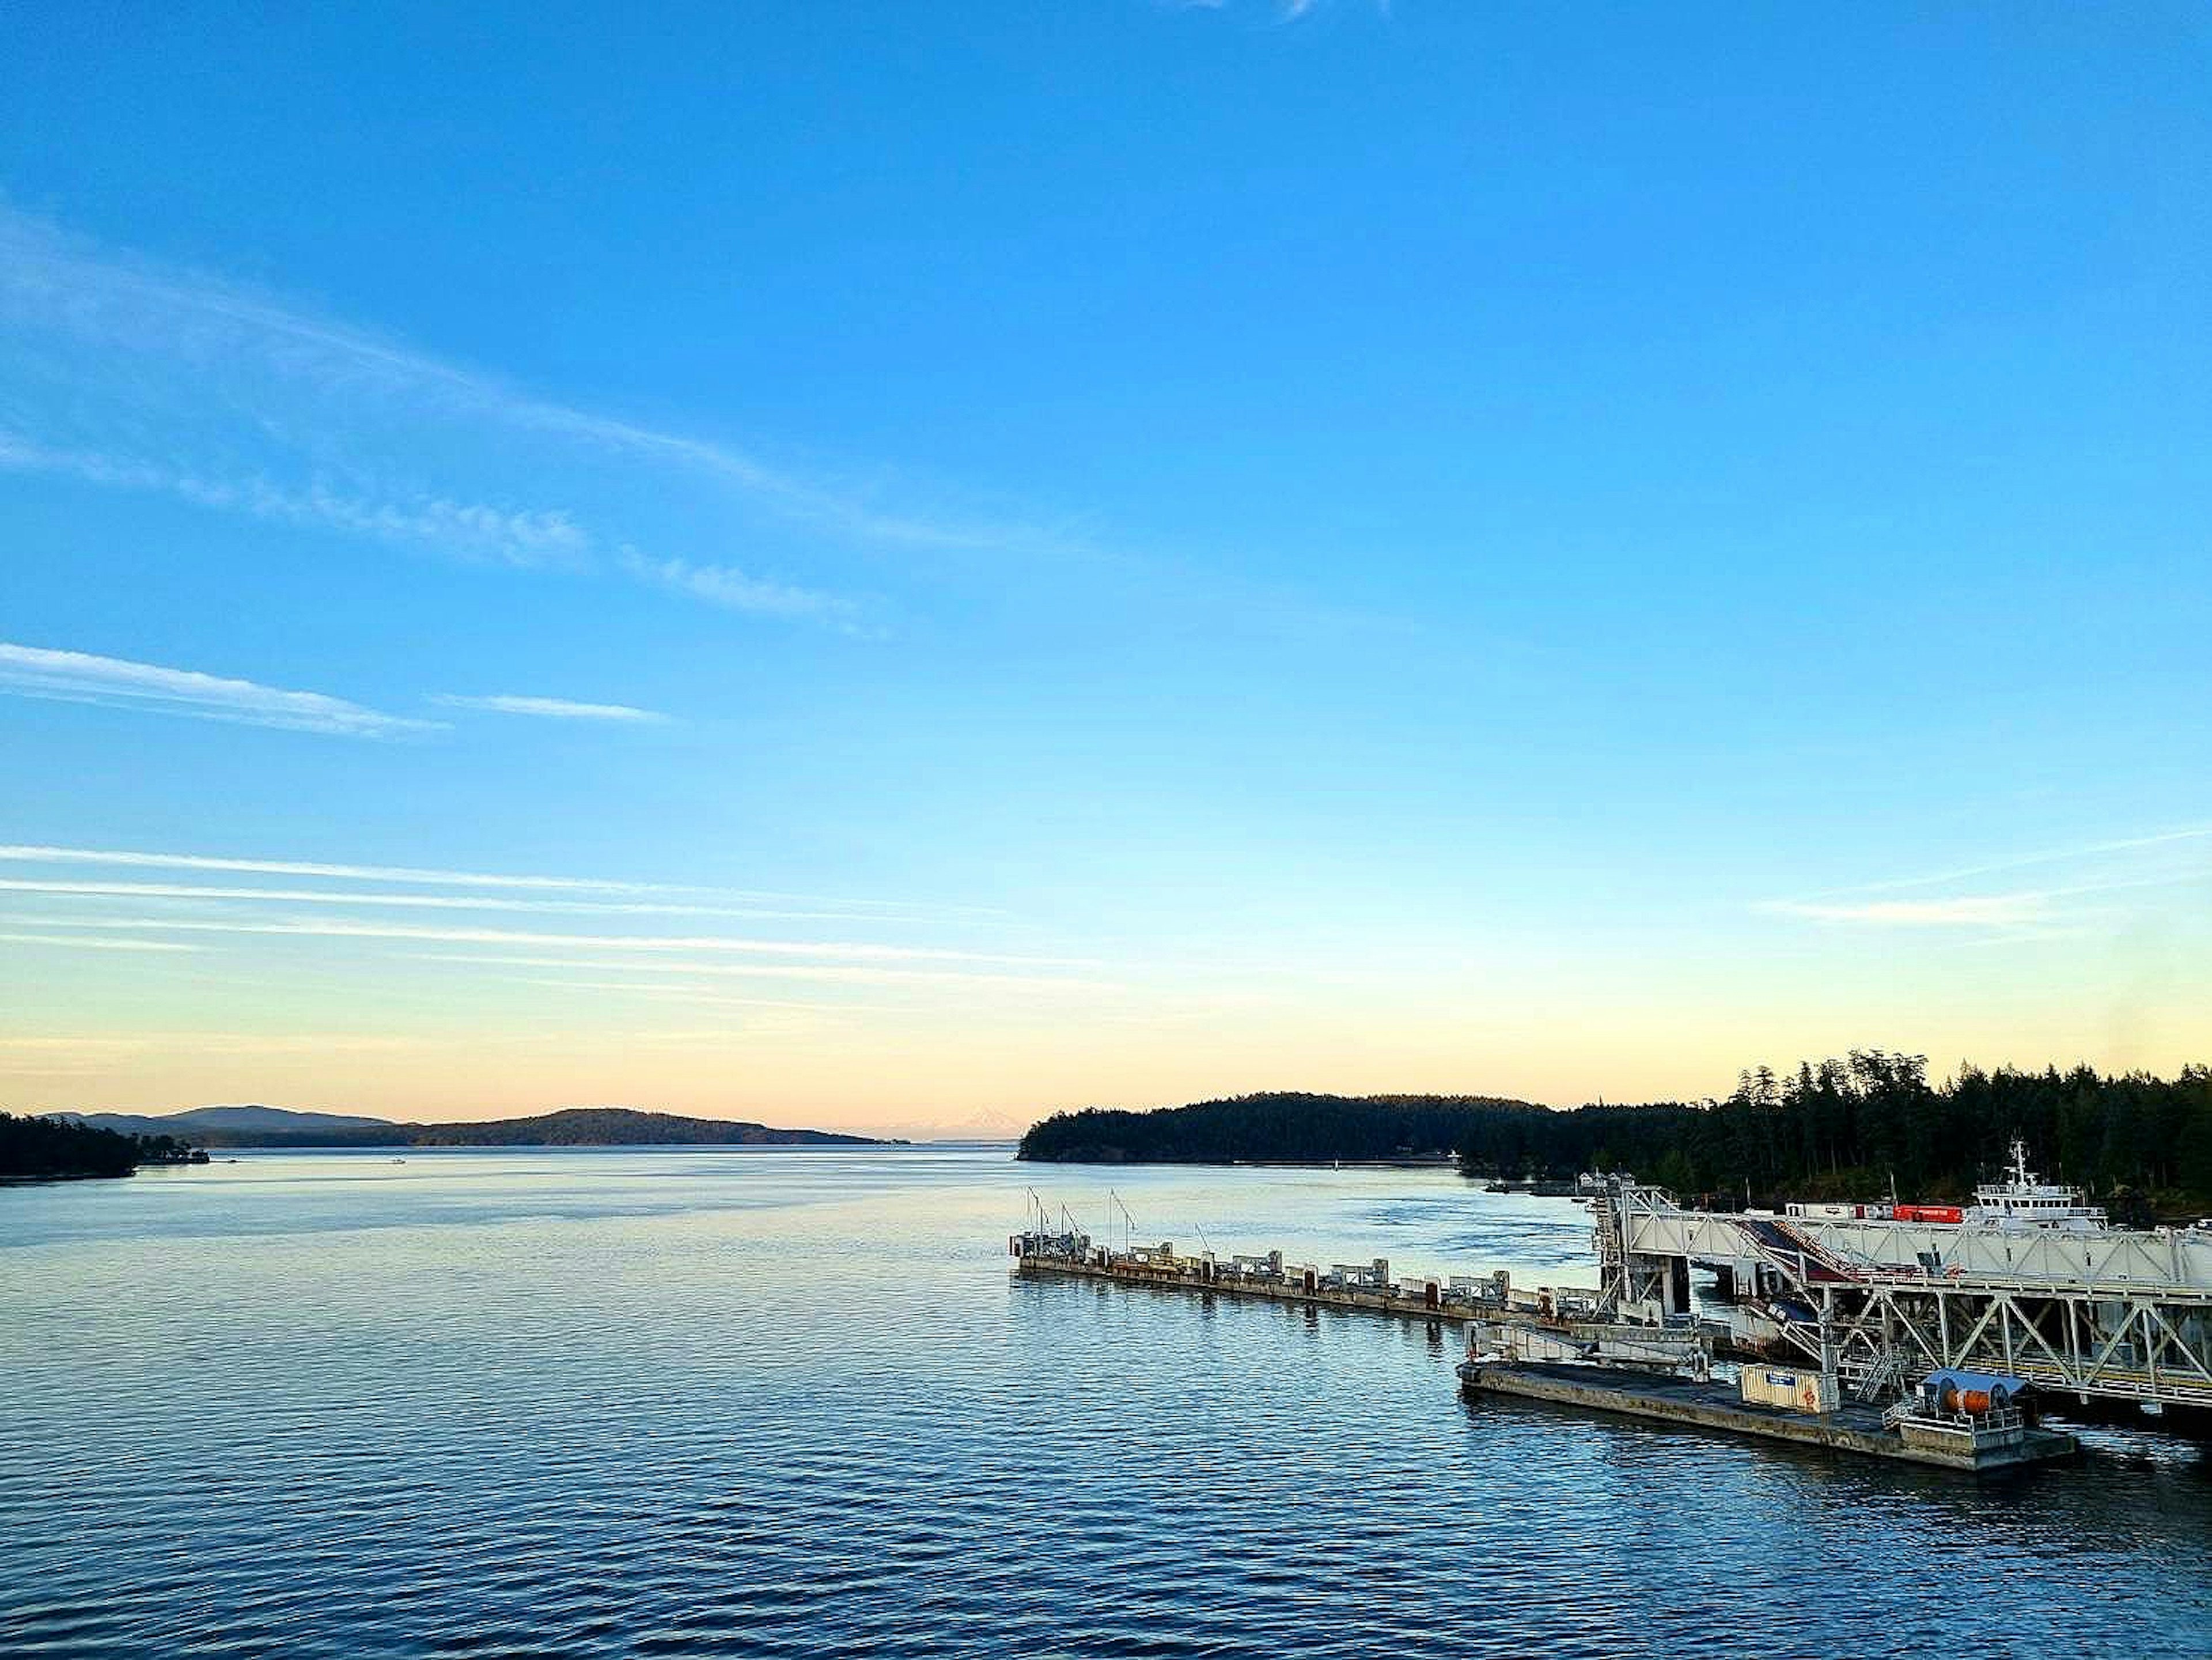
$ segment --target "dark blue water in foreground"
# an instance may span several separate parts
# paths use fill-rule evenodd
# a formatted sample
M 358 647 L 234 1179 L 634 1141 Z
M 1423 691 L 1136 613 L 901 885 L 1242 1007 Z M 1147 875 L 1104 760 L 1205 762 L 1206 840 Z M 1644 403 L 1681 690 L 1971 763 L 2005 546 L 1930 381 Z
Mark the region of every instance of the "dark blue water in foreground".
M 1565 1202 L 1481 1195 L 1441 1171 L 1101 1171 L 1014 1166 L 1004 1152 L 522 1152 L 277 1156 L 113 1182 L 0 1192 L 0 1651 L 12 1656 L 757 1655 L 1009 1656 L 2188 1655 L 2212 1654 L 2212 1475 L 2194 1444 L 2106 1431 L 2085 1466 L 1980 1481 L 1456 1396 L 1453 1335 L 1370 1319 L 1077 1285 L 1011 1284 L 1003 1250 L 1032 1183 L 1105 1231 L 1110 1180 L 1150 1236 L 1319 1257 L 1474 1271 L 1504 1264 L 1526 1283 L 1589 1280 L 1582 1213 Z

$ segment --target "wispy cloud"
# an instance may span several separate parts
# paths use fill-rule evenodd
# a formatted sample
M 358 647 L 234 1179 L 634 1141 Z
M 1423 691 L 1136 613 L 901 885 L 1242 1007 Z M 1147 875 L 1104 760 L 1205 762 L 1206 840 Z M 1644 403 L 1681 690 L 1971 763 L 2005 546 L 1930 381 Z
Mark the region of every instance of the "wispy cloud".
M 514 889 L 635 892 L 665 892 L 683 891 L 651 884 L 570 877 L 477 873 L 416 867 L 214 856 L 167 852 L 88 848 L 34 844 L 0 844 L 0 861 L 252 873 L 374 882 Z
M 586 979 L 520 975 L 491 976 L 507 982 L 550 988 L 629 994 L 648 999 L 728 1006 L 762 1007 L 817 1013 L 888 1012 L 892 1006 L 838 1001 L 732 995 L 726 988 L 643 981 Z M 434 956 L 416 958 L 432 962 L 474 962 L 471 958 Z
M 2174 887 L 2208 877 L 2203 854 L 2212 840 L 2212 826 L 2193 825 L 2143 835 L 2110 838 L 1979 861 L 1923 874 L 1827 889 L 1798 897 L 1763 901 L 1754 908 L 1765 914 L 1819 923 L 1878 927 L 2003 930 L 2032 928 L 2037 939 L 2055 937 L 2061 924 L 2082 925 L 2122 914 L 2080 903 L 2086 898 Z M 1896 897 L 1923 890 L 1962 886 L 2032 869 L 2053 872 L 2033 891 L 1958 892 L 1939 897 Z M 2066 876 L 2051 867 L 2078 866 Z
M 159 953 L 191 952 L 200 951 L 199 946 L 179 942 L 75 934 L 0 933 L 0 943 L 24 946 Z
M 934 921 L 944 920 L 867 909 L 781 909 L 757 905 L 732 906 L 678 901 L 603 900 L 580 897 L 553 898 L 501 894 L 422 893 L 228 886 L 190 884 L 0 878 L 0 892 L 93 898 L 131 898 L 210 903 L 304 904 L 343 908 L 398 908 L 447 911 L 718 918 L 732 920 L 831 922 L 848 925 Z
M 1917 887 L 1941 885 L 2025 869 L 2178 847 L 2212 841 L 2212 825 L 2193 825 L 2165 831 L 2045 849 L 1922 875 L 1886 880 L 1830 891 L 1838 894 L 1881 892 Z
M 273 687 L 246 680 L 76 652 L 0 643 L 0 690 L 52 700 L 140 708 L 199 719 L 335 735 L 379 739 L 401 737 L 438 729 L 440 723 L 392 715 L 326 694 Z
M 843 915 L 854 920 L 981 919 L 1003 915 L 988 908 L 895 900 L 832 898 L 776 891 L 568 876 L 484 873 L 419 867 L 219 856 L 161 851 L 102 849 L 34 844 L 0 844 L 0 862 L 283 876 L 380 884 L 558 893 L 685 897 L 687 912 L 706 899 L 760 903 L 787 903 L 811 907 L 805 915 Z M 705 914 L 760 915 L 751 910 Z
M 662 936 L 558 933 L 487 928 L 441 928 L 398 923 L 355 921 L 321 918 L 261 921 L 204 920 L 144 916 L 118 920 L 76 918 L 69 926 L 250 935 L 429 941 L 653 953 L 690 952 L 841 960 L 1025 965 L 1036 968 L 1083 966 L 1085 960 L 866 942 L 779 940 L 713 935 Z
M 523 567 L 583 564 L 592 554 L 592 538 L 566 512 L 506 509 L 426 496 L 408 501 L 378 501 L 338 491 L 319 482 L 289 489 L 259 476 L 223 480 L 124 457 L 53 447 L 0 430 L 0 469 L 18 472 L 56 474 L 116 489 L 169 496 L 204 508 L 236 512 L 267 521 L 357 534 Z
M 1885 927 L 1923 928 L 2011 927 L 2039 921 L 2048 915 L 2050 896 L 2041 892 L 1923 900 L 1872 900 L 1854 903 L 1788 901 L 1769 902 L 1759 908 L 1770 913 L 1825 923 Z
M 347 533 L 526 569 L 591 569 L 604 558 L 603 543 L 567 509 L 537 510 L 465 502 L 422 494 L 399 499 L 380 499 L 339 490 L 319 480 L 289 488 L 259 476 L 222 478 L 115 454 L 55 447 L 0 429 L 0 471 L 58 475 L 114 489 L 164 495 L 206 508 L 238 513 L 264 521 Z M 639 580 L 735 611 L 793 618 L 842 618 L 860 609 L 851 597 L 753 575 L 728 564 L 695 564 L 678 558 L 651 558 L 625 547 L 611 564 Z
M 733 566 L 691 562 L 678 558 L 652 558 L 630 550 L 623 554 L 623 567 L 640 579 L 665 588 L 686 593 L 720 608 L 736 611 L 781 617 L 836 619 L 848 619 L 858 609 L 853 599 L 749 575 Z
M 580 702 L 546 696 L 503 694 L 483 696 L 440 695 L 432 701 L 452 708 L 570 721 L 628 723 L 663 723 L 670 719 L 665 714 L 627 705 Z
M 447 1038 L 343 1032 L 234 1032 L 181 1030 L 146 1031 L 130 1034 L 38 1035 L 0 1037 L 0 1051 L 88 1053 L 174 1052 L 186 1050 L 247 1053 L 261 1052 L 318 1054 L 330 1050 L 396 1050 L 455 1041 Z
M 95 247 L 44 221 L 0 204 L 0 343 L 20 341 L 1 414 L 0 468 L 64 475 L 105 488 L 162 494 L 212 509 L 524 566 L 605 569 L 747 614 L 846 623 L 864 602 L 830 587 L 735 565 L 725 556 L 730 508 L 811 544 L 816 564 L 856 546 L 1039 551 L 1061 544 L 1057 532 L 959 512 L 889 504 L 884 483 L 807 477 L 733 446 L 562 404 L 223 279 Z M 549 503 L 538 495 L 550 477 L 571 499 Z
M 1260 0 L 1258 9 L 1267 11 L 1276 23 L 1292 24 L 1332 9 L 1331 0 Z M 1158 0 L 1168 9 L 1179 11 L 1226 12 L 1235 9 L 1231 0 Z M 1380 17 L 1389 17 L 1392 0 L 1368 0 L 1368 8 Z
M 1091 993 L 1125 989 L 1115 982 L 1086 976 L 1014 973 L 995 970 L 921 969 L 838 964 L 778 963 L 774 964 L 708 960 L 656 960 L 649 958 L 580 958 L 509 954 L 428 952 L 402 953 L 427 963 L 493 965 L 611 974 L 690 976 L 712 978 L 773 979 L 814 982 L 853 982 L 890 986 L 933 983 L 1044 992 Z

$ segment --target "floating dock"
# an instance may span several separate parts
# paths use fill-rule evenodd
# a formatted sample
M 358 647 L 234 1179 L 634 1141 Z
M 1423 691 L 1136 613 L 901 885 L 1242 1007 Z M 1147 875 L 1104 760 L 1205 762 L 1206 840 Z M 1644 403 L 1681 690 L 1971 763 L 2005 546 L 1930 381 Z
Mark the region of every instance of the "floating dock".
M 2016 1413 L 1974 1422 L 1960 1419 L 1918 1419 L 1847 1404 L 1818 1415 L 1741 1400 L 1721 1386 L 1656 1373 L 1632 1373 L 1592 1366 L 1471 1358 L 1457 1368 L 1464 1393 L 1520 1397 L 1661 1423 L 1703 1428 L 1954 1469 L 1984 1471 L 2069 1458 L 2080 1451 L 2075 1437 L 2026 1423 Z
M 1419 1291 L 1405 1292 L 1393 1286 L 1334 1283 L 1310 1273 L 1288 1275 L 1212 1272 L 1214 1265 L 1186 1259 L 1136 1261 L 1115 1253 L 1101 1260 L 1024 1252 L 1018 1259 L 1015 1273 L 1024 1278 L 1084 1278 L 1160 1289 L 1354 1310 L 1409 1318 L 1462 1322 L 1497 1317 L 1513 1296 L 1503 1285 L 1496 1294 L 1450 1291 L 1434 1281 L 1425 1282 Z

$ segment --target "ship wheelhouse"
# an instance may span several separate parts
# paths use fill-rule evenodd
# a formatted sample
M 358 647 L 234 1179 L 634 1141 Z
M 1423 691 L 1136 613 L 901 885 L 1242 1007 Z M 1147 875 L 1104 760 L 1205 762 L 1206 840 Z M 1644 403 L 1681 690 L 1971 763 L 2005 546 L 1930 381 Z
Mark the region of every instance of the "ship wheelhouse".
M 2105 1209 L 2086 1204 L 2084 1192 L 2078 1187 L 2039 1182 L 2027 1164 L 2024 1142 L 2015 1137 L 2010 1146 L 2011 1159 L 2005 1180 L 1981 1184 L 1976 1189 L 1976 1202 L 1965 1219 L 1971 1224 L 2011 1229 L 2057 1229 L 2071 1231 L 2099 1231 L 2108 1225 Z

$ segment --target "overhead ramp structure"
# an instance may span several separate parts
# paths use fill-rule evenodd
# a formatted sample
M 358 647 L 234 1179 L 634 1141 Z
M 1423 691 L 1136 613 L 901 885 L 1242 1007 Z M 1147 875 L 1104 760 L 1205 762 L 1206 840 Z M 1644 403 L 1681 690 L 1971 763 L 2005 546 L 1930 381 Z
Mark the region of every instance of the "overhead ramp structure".
M 1665 1190 L 1611 1177 L 1592 1206 L 1607 1300 L 1625 1316 L 1658 1322 L 1689 1312 L 1689 1268 L 1693 1262 L 1751 1265 L 1764 1292 L 1817 1310 L 1816 1322 L 1784 1327 L 1784 1335 L 1863 1400 L 1899 1395 L 1911 1378 L 1947 1367 L 2022 1377 L 2047 1390 L 2090 1398 L 2212 1408 L 2212 1231 L 2193 1229 L 2071 1231 L 1717 1213 L 1683 1210 Z

